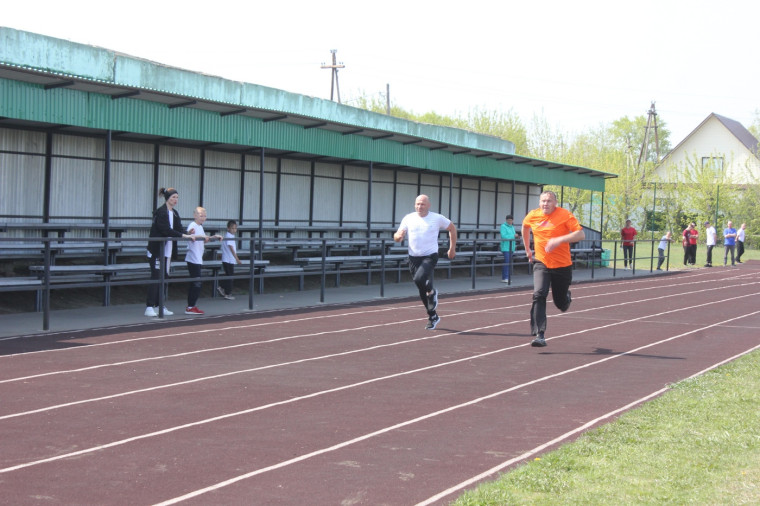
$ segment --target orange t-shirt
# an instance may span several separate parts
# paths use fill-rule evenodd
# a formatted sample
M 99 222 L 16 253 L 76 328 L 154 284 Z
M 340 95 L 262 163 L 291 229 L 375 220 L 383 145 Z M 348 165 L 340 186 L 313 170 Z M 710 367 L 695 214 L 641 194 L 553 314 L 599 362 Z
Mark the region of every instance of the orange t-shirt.
M 563 243 L 554 249 L 550 253 L 546 253 L 545 246 L 550 238 L 562 236 L 583 229 L 572 213 L 566 209 L 558 207 L 548 215 L 543 214 L 540 208 L 530 211 L 523 220 L 522 225 L 529 226 L 532 230 L 534 241 L 535 259 L 540 261 L 549 269 L 564 267 L 572 265 L 572 261 L 569 243 Z

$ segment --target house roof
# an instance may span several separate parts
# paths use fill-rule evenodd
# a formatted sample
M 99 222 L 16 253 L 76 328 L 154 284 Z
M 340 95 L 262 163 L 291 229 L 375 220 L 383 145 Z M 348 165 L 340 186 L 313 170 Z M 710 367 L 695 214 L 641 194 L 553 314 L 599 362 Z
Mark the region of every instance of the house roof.
M 733 135 L 755 156 L 760 158 L 760 152 L 757 147 L 760 143 L 742 124 L 737 121 L 715 113 L 711 113 L 693 130 L 666 155 L 659 164 L 660 166 L 664 164 L 673 153 L 677 152 L 682 145 L 683 145 L 711 119 L 714 118 L 723 124 L 729 132 Z
M 716 117 L 742 144 L 746 146 L 749 151 L 758 156 L 758 144 L 759 142 L 742 124 L 735 120 L 713 113 L 712 116 Z

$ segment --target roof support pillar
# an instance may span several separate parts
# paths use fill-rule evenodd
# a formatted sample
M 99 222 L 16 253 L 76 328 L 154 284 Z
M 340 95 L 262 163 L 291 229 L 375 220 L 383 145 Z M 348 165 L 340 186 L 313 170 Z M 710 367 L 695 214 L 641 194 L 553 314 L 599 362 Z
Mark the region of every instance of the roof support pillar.
M 50 217 L 51 182 L 52 174 L 52 149 L 53 135 L 51 131 L 47 131 L 46 136 L 45 156 L 44 177 L 44 185 L 43 192 L 44 196 L 43 207 L 43 223 L 49 223 Z M 45 236 L 47 236 L 47 232 L 45 232 Z
M 239 198 L 238 223 L 243 224 L 244 212 L 245 181 L 246 154 L 247 153 L 241 153 L 240 168 Z
M 373 188 L 372 190 L 373 182 L 373 161 L 370 160 L 369 164 L 368 183 L 367 210 L 366 222 L 367 226 L 367 237 L 370 238 L 370 232 L 372 220 L 372 204 Z
M 310 173 L 309 206 L 309 216 L 308 218 L 309 222 L 309 226 L 313 226 L 314 208 L 315 184 L 315 168 L 316 162 L 312 160 L 310 164 Z
M 265 156 L 265 148 L 261 146 L 260 151 L 260 166 L 259 189 L 259 198 L 258 235 L 260 241 L 263 236 L 263 214 L 264 184 L 265 180 L 264 176 Z M 259 248 L 259 255 L 261 255 L 261 248 Z M 252 257 L 253 259 L 253 252 L 251 252 Z
M 105 138 L 105 156 L 104 165 L 103 188 L 103 202 L 102 206 L 103 210 L 102 218 L 103 222 L 103 233 L 102 237 L 107 238 L 110 233 L 110 201 L 111 179 L 111 159 L 112 137 L 112 130 L 107 130 Z M 104 265 L 109 264 L 108 243 L 106 240 L 104 243 L 103 254 Z

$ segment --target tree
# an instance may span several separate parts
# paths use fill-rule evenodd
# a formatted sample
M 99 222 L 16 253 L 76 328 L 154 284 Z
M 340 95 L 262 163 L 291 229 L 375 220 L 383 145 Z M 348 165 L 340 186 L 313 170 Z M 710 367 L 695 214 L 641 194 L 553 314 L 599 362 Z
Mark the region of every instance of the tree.
M 736 205 L 740 200 L 740 187 L 727 181 L 723 167 L 702 163 L 703 158 L 694 153 L 678 166 L 670 168 L 668 172 L 668 184 L 664 186 L 668 195 L 668 201 L 676 209 L 674 227 L 684 227 L 689 220 L 700 224 L 705 221 L 721 223 L 728 219 L 735 219 Z M 723 154 L 714 154 L 710 159 L 717 160 L 724 160 Z M 730 166 L 730 159 L 724 162 Z
M 662 157 L 670 150 L 670 132 L 667 128 L 667 125 L 664 121 L 658 120 L 656 140 L 654 132 L 650 131 L 648 138 L 647 146 L 643 146 L 646 134 L 647 116 L 639 116 L 631 119 L 626 116 L 612 122 L 611 131 L 614 141 L 616 145 L 628 152 L 633 163 L 637 166 L 642 147 L 646 148 L 647 157 L 641 162 L 647 162 L 655 164 L 659 163 L 657 156 L 658 151 Z M 654 142 L 659 140 L 659 146 Z

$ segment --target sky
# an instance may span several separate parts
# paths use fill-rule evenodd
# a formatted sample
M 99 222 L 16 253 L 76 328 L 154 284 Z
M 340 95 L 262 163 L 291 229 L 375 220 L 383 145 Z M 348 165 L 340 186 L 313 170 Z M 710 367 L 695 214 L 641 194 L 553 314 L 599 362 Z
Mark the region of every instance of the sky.
M 384 102 L 388 85 L 392 104 L 419 114 L 432 111 L 442 115 L 463 116 L 476 110 L 516 113 L 528 128 L 538 118 L 556 131 L 571 136 L 627 117 L 645 116 L 654 100 L 659 122 L 669 128 L 673 147 L 713 112 L 738 121 L 747 127 L 760 120 L 760 68 L 758 64 L 760 4 L 757 0 L 639 0 L 633 3 L 610 0 L 472 0 L 468 1 L 386 0 L 379 2 L 331 0 L 177 2 L 172 0 L 132 0 L 125 2 L 38 0 L 34 2 L 7 2 L 0 18 L 0 25 L 109 49 L 167 65 L 326 99 L 330 99 L 332 71 L 320 67 L 331 62 L 333 49 L 342 65 L 337 81 L 342 103 L 349 105 L 359 95 L 375 96 Z

